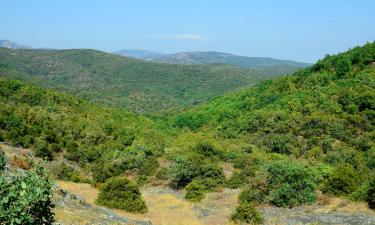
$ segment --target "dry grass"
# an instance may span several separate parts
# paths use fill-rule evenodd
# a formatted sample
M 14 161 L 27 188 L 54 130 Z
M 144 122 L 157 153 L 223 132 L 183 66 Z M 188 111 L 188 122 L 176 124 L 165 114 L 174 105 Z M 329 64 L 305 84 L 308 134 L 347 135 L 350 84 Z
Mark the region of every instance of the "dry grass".
M 321 212 L 326 213 L 335 211 L 339 212 L 356 213 L 367 213 L 365 214 L 375 215 L 374 211 L 368 208 L 368 206 L 366 202 L 353 202 L 349 200 L 343 198 L 328 196 L 330 195 L 320 195 L 318 199 L 318 204 L 323 205 L 317 209 L 313 211 L 317 212 Z
M 149 210 L 146 214 L 137 214 L 131 213 L 121 210 L 115 210 L 119 215 L 128 217 L 139 220 L 147 219 L 155 225 L 223 225 L 231 224 L 229 219 L 232 211 L 237 203 L 238 190 L 232 190 L 226 189 L 221 192 L 209 193 L 202 203 L 190 203 L 183 198 L 185 192 L 181 191 L 176 191 L 163 187 L 149 187 L 143 188 L 142 193 L 143 197 L 147 203 Z M 95 204 L 95 199 L 98 193 L 98 190 L 88 184 L 83 184 L 61 181 L 57 181 L 58 185 L 62 188 L 65 189 L 74 194 L 81 195 L 89 204 Z

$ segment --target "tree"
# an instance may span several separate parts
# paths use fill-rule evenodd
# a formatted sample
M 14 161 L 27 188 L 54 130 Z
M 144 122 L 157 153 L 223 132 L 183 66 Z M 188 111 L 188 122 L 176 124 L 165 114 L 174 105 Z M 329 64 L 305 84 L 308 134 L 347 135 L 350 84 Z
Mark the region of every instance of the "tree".
M 109 179 L 101 186 L 99 194 L 96 200 L 98 204 L 112 208 L 121 209 L 131 212 L 143 213 L 147 212 L 147 207 L 145 202 L 142 198 L 141 193 L 136 183 L 130 182 L 127 178 L 123 177 L 114 177 Z

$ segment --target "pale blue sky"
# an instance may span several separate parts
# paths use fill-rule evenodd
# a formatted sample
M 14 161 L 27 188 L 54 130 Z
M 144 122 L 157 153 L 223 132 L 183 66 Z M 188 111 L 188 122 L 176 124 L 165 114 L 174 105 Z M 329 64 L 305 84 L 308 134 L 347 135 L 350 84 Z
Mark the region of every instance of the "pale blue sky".
M 110 51 L 126 48 L 139 48 L 169 53 L 181 51 L 206 51 L 210 50 L 221 51 L 248 56 L 265 56 L 309 62 L 313 62 L 322 57 L 327 53 L 335 53 L 346 50 L 351 47 L 375 40 L 375 0 L 369 0 L 270 0 L 262 1 L 240 0 L 103 0 L 0 0 L 0 39 L 7 39 L 35 47 L 64 48 L 91 48 Z

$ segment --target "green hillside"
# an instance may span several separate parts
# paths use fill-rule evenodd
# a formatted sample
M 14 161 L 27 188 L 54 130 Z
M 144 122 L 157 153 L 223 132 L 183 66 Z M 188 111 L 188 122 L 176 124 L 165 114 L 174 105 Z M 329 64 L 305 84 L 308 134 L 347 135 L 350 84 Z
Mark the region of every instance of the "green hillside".
M 241 56 L 220 52 L 180 52 L 182 53 L 160 55 L 151 57 L 149 60 L 156 62 L 168 63 L 177 64 L 225 64 L 238 66 L 246 68 L 260 68 L 272 66 L 283 66 L 288 68 L 289 72 L 293 72 L 299 68 L 307 67 L 310 64 L 288 60 L 277 59 L 266 57 L 251 57 Z
M 252 85 L 261 80 L 274 77 L 291 70 L 280 67 L 273 67 L 261 69 L 244 69 L 226 65 L 171 65 L 147 62 L 115 55 L 93 50 L 24 50 L 0 48 L 0 76 L 23 80 L 40 86 L 53 88 L 75 94 L 86 99 L 111 106 L 122 107 L 135 112 L 146 113 L 196 104 L 236 89 Z
M 233 180 L 231 184 L 237 186 L 245 181 L 245 190 L 242 195 L 242 205 L 250 202 L 269 203 L 279 206 L 291 206 L 315 201 L 313 190 L 317 188 L 326 193 L 347 197 L 356 200 L 366 200 L 369 179 L 374 176 L 375 168 L 375 63 L 375 43 L 369 43 L 362 47 L 357 47 L 347 52 L 333 56 L 328 56 L 311 67 L 301 70 L 290 76 L 264 82 L 246 90 L 216 98 L 212 102 L 189 110 L 175 117 L 171 120 L 175 127 L 191 129 L 196 133 L 210 133 L 231 153 L 226 153 L 229 161 L 242 170 Z M 302 181 L 305 188 L 300 189 Z M 271 177 L 278 177 L 274 181 Z M 298 181 L 294 177 L 300 177 Z
M 4 78 L 0 79 L 0 141 L 34 150 L 35 155 L 51 161 L 53 175 L 58 179 L 89 183 L 106 187 L 100 190 L 104 198 L 101 204 L 113 207 L 118 190 L 109 187 L 120 187 L 123 183 L 132 187 L 134 202 L 124 201 L 124 210 L 135 204 L 140 207 L 138 212 L 144 212 L 146 207 L 137 188 L 148 183 L 167 185 L 176 189 L 186 189 L 185 199 L 192 202 L 201 201 L 208 192 L 220 191 L 224 188 L 241 188 L 238 207 L 232 215 L 232 219 L 240 221 L 247 218 L 259 223 L 263 220 L 254 205 L 267 204 L 279 207 L 292 207 L 316 202 L 319 195 L 333 195 L 356 201 L 367 201 L 370 207 L 374 207 L 375 143 L 375 43 L 368 44 L 334 56 L 328 56 L 308 68 L 300 70 L 292 75 L 265 81 L 243 90 L 216 98 L 208 103 L 193 107 L 175 115 L 151 119 L 127 111 L 91 103 L 71 95 Z M 2 63 L 2 73 L 24 77 L 16 70 Z M 224 175 L 224 163 L 234 166 L 230 177 Z M 49 71 L 50 64 L 43 64 L 39 71 Z

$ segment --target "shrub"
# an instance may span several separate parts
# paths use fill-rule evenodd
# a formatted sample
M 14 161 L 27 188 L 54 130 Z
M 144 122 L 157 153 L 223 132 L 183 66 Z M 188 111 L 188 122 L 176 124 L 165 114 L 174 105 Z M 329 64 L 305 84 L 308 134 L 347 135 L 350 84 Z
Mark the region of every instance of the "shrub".
M 200 165 L 200 161 L 192 159 L 192 158 L 187 159 L 183 158 L 179 157 L 181 158 L 177 158 L 171 169 L 172 178 L 171 183 L 172 187 L 177 188 L 185 187 L 188 183 L 189 183 L 195 178 L 200 175 L 201 171 Z
M 147 184 L 148 182 L 148 177 L 145 175 L 140 175 L 137 179 L 136 183 L 137 183 L 138 186 L 143 186 Z
M 4 152 L 0 149 L 0 171 L 3 171 L 4 170 L 6 165 L 6 161 Z
M 207 157 L 217 157 L 222 158 L 223 156 L 223 151 L 218 146 L 213 143 L 206 140 L 200 140 L 196 143 L 195 150 L 196 152 L 203 155 Z
M 358 183 L 357 178 L 356 180 L 357 175 L 353 168 L 350 164 L 344 163 L 342 163 L 336 166 L 334 173 L 329 177 L 325 186 L 324 191 L 330 193 L 337 195 L 346 195 L 351 193 L 357 189 L 359 184 Z
M 154 175 L 156 170 L 159 166 L 159 162 L 153 157 L 147 157 L 140 166 L 139 171 L 140 174 L 150 176 Z
M 369 187 L 367 193 L 367 197 L 366 199 L 370 208 L 375 209 L 375 178 L 371 178 L 373 179 L 370 182 Z
M 205 183 L 204 185 L 204 180 L 194 180 L 188 184 L 185 188 L 186 189 L 186 193 L 185 197 L 187 200 L 194 201 L 199 201 L 203 199 L 205 195 L 206 187 Z
M 306 203 L 310 203 L 316 201 L 316 192 L 315 194 L 316 183 L 313 171 L 308 167 L 296 161 L 288 160 L 283 160 L 271 161 L 270 163 L 262 167 L 255 178 L 250 184 L 249 189 L 246 189 L 242 195 L 242 199 L 247 199 L 246 202 L 257 201 L 267 203 L 271 203 L 279 207 L 292 207 Z
M 232 220 L 236 222 L 242 222 L 250 224 L 260 224 L 263 222 L 263 218 L 259 212 L 255 207 L 253 203 L 240 203 L 232 214 L 231 217 Z
M 121 209 L 131 212 L 143 213 L 147 212 L 147 208 L 146 204 L 142 198 L 141 193 L 138 187 L 135 183 L 130 182 L 127 178 L 121 177 L 114 177 L 109 179 L 101 186 L 99 194 L 96 200 L 98 204 L 112 208 Z
M 233 188 L 234 189 L 242 187 L 246 182 L 246 175 L 245 177 L 244 173 L 238 172 L 234 172 L 230 178 L 225 182 L 225 186 L 229 188 Z
M 168 180 L 170 176 L 169 171 L 167 168 L 159 168 L 161 169 L 157 170 L 155 177 L 160 180 Z
M 52 185 L 49 181 L 43 168 L 37 165 L 33 170 L 22 172 L 17 172 L 11 176 L 5 177 L 5 175 L 0 175 L 0 224 L 10 224 L 19 225 L 23 224 L 34 225 L 38 225 L 43 224 L 48 225 L 53 223 L 54 221 L 52 209 L 54 206 L 51 201 L 52 193 L 51 189 Z
M 251 188 L 247 188 L 242 191 L 239 196 L 239 202 L 242 203 L 247 203 L 256 202 L 260 203 L 266 199 L 266 196 L 258 189 L 253 188 L 249 187 Z
M 54 172 L 57 179 L 65 180 L 67 181 L 80 182 L 81 179 L 79 171 L 76 171 L 74 167 L 63 162 L 64 163 L 59 164 L 55 169 Z
M 201 169 L 200 176 L 198 176 L 202 179 L 206 179 L 209 178 L 213 180 L 217 185 L 220 185 L 225 183 L 225 176 L 222 168 L 217 165 L 213 164 L 206 164 L 208 165 L 203 165 Z

